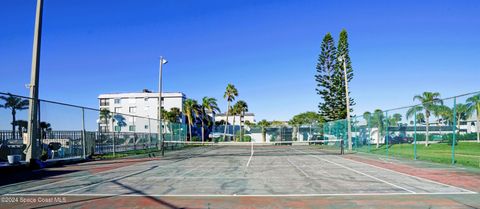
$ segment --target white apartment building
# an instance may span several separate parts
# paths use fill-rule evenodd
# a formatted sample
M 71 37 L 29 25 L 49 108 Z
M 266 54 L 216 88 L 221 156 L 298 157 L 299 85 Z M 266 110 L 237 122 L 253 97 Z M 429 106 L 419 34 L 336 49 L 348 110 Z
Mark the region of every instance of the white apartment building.
M 242 121 L 243 122 L 249 121 L 251 123 L 255 123 L 255 117 L 254 113 L 245 113 L 245 114 Z M 238 115 L 235 116 L 229 115 L 228 119 L 228 123 L 232 125 L 233 125 L 233 121 L 235 117 L 235 124 L 238 125 L 239 125 L 240 120 L 240 116 Z M 226 114 L 224 113 L 217 113 L 219 114 L 215 114 L 215 122 L 226 121 Z
M 110 112 L 124 114 L 125 122 L 125 126 L 116 126 L 112 127 L 111 120 L 106 124 L 99 119 L 98 124 L 99 130 L 107 132 L 113 130 L 122 132 L 157 133 L 159 124 L 157 120 L 158 114 L 158 102 L 159 94 L 146 91 L 139 93 L 124 93 L 102 94 L 98 96 L 100 109 L 108 109 Z M 162 107 L 168 111 L 175 107 L 182 111 L 183 103 L 186 98 L 185 94 L 178 92 L 166 92 L 162 94 Z M 180 118 L 182 123 L 185 121 L 184 118 Z M 148 118 L 152 118 L 154 120 L 146 119 Z

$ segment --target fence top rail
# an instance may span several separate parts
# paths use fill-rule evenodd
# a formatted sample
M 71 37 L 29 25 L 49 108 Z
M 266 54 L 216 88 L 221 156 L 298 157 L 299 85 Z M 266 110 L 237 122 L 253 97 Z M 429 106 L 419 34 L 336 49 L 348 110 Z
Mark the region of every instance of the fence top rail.
M 479 91 L 475 91 L 463 94 L 452 96 L 438 99 L 443 101 L 451 99 L 465 96 L 477 94 L 480 94 L 480 89 Z M 419 106 L 421 105 L 430 103 L 431 102 L 428 102 L 424 103 L 420 103 L 412 105 L 405 106 L 394 108 L 384 110 L 381 112 L 386 112 L 398 110 L 414 107 Z M 352 116 L 352 118 L 356 118 L 361 117 L 363 116 Z M 346 120 L 344 119 L 339 119 L 342 120 Z M 332 122 L 334 121 L 329 121 Z
M 48 100 L 40 99 L 37 100 L 39 101 L 49 103 L 66 106 L 76 108 L 94 111 L 100 112 L 102 110 L 95 108 L 82 106 L 71 104 L 60 102 Z M 115 114 L 127 116 L 139 118 L 141 118 L 157 121 L 159 120 L 155 118 L 150 118 L 148 117 L 135 115 L 123 113 L 118 113 L 112 112 L 110 113 Z M 2 92 L 0 92 L 0 95 L 9 95 L 21 98 L 30 100 L 34 98 L 32 98 L 28 97 L 14 94 Z

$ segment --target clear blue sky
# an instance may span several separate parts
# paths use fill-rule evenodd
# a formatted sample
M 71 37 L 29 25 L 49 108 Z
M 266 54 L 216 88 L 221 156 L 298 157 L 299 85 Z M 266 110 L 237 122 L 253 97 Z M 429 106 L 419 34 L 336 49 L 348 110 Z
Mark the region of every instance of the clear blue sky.
M 169 61 L 164 70 L 164 90 L 169 91 L 182 91 L 190 98 L 199 99 L 204 96 L 212 96 L 217 98 L 223 111 L 227 105 L 222 96 L 228 82 L 235 84 L 239 91 L 239 99 L 245 100 L 258 119 L 269 119 L 288 120 L 292 115 L 309 110 L 316 110 L 320 98 L 316 94 L 314 77 L 321 41 L 325 33 L 330 32 L 337 38 L 341 29 L 346 28 L 349 33 L 351 55 L 355 76 L 351 84 L 351 96 L 356 99 L 355 114 L 376 108 L 391 108 L 411 104 L 413 95 L 427 90 L 440 92 L 445 97 L 480 89 L 480 1 L 416 1 L 346 1 L 252 1 L 102 0 L 45 0 L 40 85 L 40 98 L 93 107 L 98 107 L 97 95 L 103 93 L 140 91 L 144 88 L 156 90 L 158 74 L 158 57 L 163 54 Z M 35 0 L 1 0 L 0 8 L 0 91 L 28 95 L 28 91 L 23 85 L 29 83 L 35 8 Z

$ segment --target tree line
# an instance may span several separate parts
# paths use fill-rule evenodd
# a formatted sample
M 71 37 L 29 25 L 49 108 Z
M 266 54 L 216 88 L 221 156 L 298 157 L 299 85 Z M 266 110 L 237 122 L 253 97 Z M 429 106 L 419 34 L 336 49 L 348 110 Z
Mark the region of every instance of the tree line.
M 421 94 L 413 96 L 414 101 L 420 102 L 420 104 L 409 108 L 406 113 L 405 116 L 407 120 L 414 118 L 410 125 L 416 123 L 425 124 L 425 133 L 426 137 L 425 146 L 429 146 L 429 137 L 430 117 L 435 117 L 438 124 L 448 125 L 450 126 L 456 123 L 458 130 L 460 127 L 460 121 L 464 121 L 471 117 L 475 117 L 476 119 L 477 142 L 480 143 L 480 94 L 473 95 L 466 99 L 466 103 L 458 103 L 452 108 L 444 105 L 444 101 L 440 98 L 440 93 L 436 92 L 424 92 Z M 402 114 L 396 113 L 391 116 L 385 116 L 384 111 L 377 109 L 372 113 L 368 111 L 363 113 L 363 117 L 369 126 L 377 128 L 377 147 L 379 147 L 379 139 L 383 138 L 382 134 L 386 126 L 396 126 L 402 119 Z

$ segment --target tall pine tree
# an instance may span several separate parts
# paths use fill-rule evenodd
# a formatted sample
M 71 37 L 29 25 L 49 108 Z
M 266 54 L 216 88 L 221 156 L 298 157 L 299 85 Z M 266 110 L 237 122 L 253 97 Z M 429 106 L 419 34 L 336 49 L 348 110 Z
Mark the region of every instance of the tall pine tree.
M 335 75 L 336 57 L 336 51 L 335 47 L 334 40 L 330 33 L 327 33 L 324 37 L 321 46 L 321 52 L 319 56 L 317 66 L 316 65 L 317 73 L 315 79 L 317 83 L 317 89 L 316 87 L 317 94 L 321 96 L 322 101 L 318 104 L 319 112 L 327 121 L 335 120 L 337 117 L 335 108 L 336 90 L 334 82 Z
M 344 74 L 344 62 L 340 62 L 336 61 L 335 67 L 335 71 L 333 80 L 336 88 L 335 92 L 336 92 L 334 101 L 335 111 L 337 117 L 334 119 L 344 119 L 347 117 L 346 100 L 346 94 Z M 353 71 L 351 61 L 349 55 L 348 33 L 344 28 L 340 33 L 336 55 L 337 61 L 339 57 L 342 57 L 344 58 L 347 74 L 347 79 L 349 83 L 353 78 Z M 350 107 L 355 105 L 354 99 L 351 96 L 350 92 L 349 90 L 350 102 Z M 353 108 L 350 108 L 350 111 L 353 112 Z
M 353 71 L 349 54 L 348 35 L 346 30 L 342 30 L 340 36 L 337 49 L 335 47 L 334 40 L 330 33 L 328 33 L 324 36 L 321 47 L 321 54 L 319 55 L 318 62 L 316 67 L 317 73 L 315 77 L 317 84 L 316 90 L 318 95 L 320 95 L 322 100 L 318 106 L 320 114 L 324 117 L 326 121 L 332 121 L 346 118 L 346 95 L 343 62 L 338 61 L 339 56 L 344 58 L 347 71 L 347 79 L 349 83 L 353 77 Z M 354 99 L 350 96 L 350 106 L 355 105 Z M 350 111 L 354 111 L 351 107 Z

